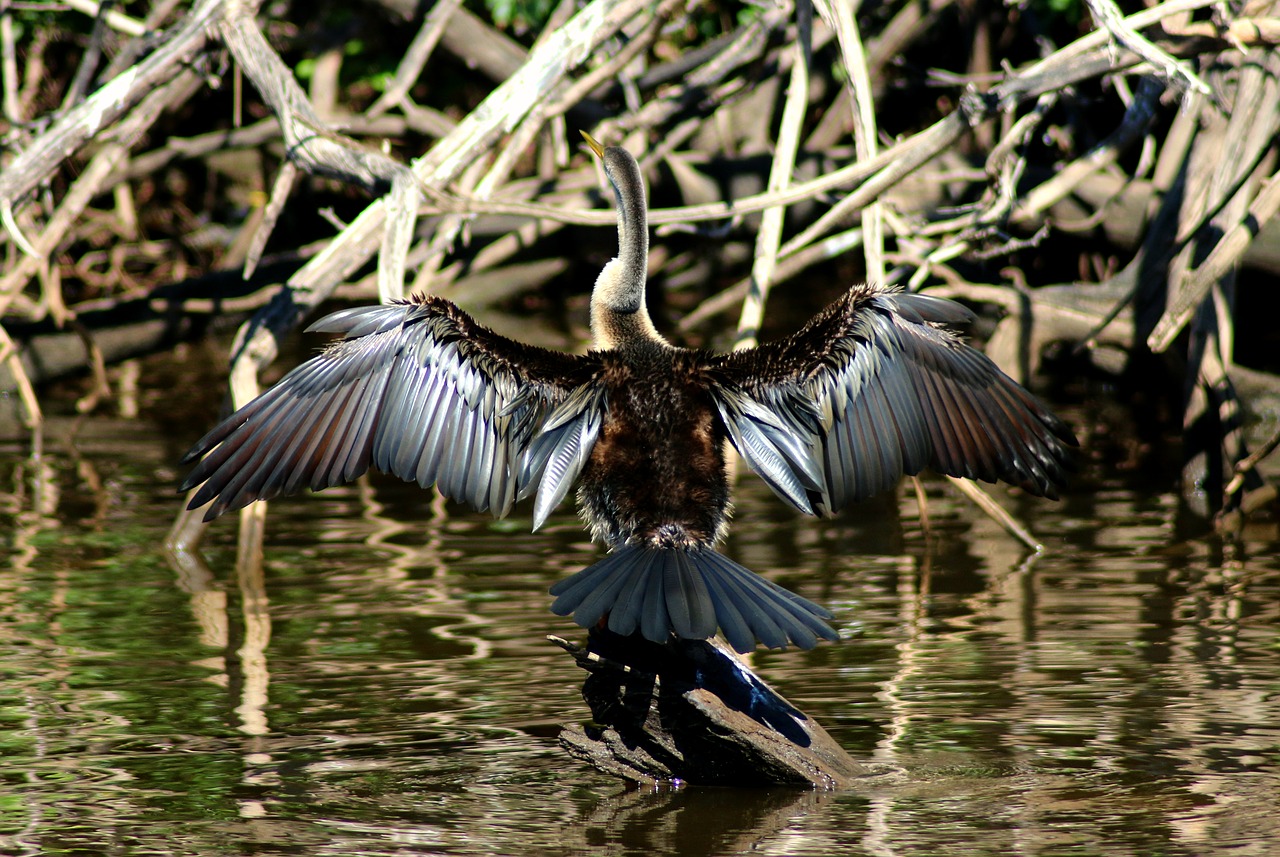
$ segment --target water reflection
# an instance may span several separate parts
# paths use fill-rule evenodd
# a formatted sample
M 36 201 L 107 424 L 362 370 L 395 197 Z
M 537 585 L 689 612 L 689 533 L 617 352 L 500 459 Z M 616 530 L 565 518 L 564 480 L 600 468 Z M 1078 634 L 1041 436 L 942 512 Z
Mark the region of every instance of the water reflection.
M 911 489 L 831 522 L 796 520 L 758 486 L 743 483 L 731 553 L 788 586 L 837 608 L 843 643 L 806 653 L 758 654 L 757 668 L 877 773 L 846 794 L 698 789 L 635 791 L 580 767 L 555 745 L 559 724 L 584 717 L 575 666 L 542 638 L 574 630 L 547 612 L 546 587 L 596 555 L 575 520 L 563 514 L 539 535 L 448 507 L 412 487 L 381 479 L 271 507 L 266 554 L 238 568 L 235 527 L 217 526 L 199 556 L 173 569 L 158 550 L 173 511 L 176 448 L 127 423 L 89 421 L 34 466 L 15 449 L 0 449 L 0 672 L 0 853 L 381 854 L 753 853 L 768 854 L 1267 854 L 1280 848 L 1280 540 L 1263 526 L 1230 550 L 1176 538 L 1173 501 L 1091 473 L 1059 507 L 1008 497 L 1014 511 L 1050 548 L 1035 558 L 939 482 L 927 482 L 929 531 Z

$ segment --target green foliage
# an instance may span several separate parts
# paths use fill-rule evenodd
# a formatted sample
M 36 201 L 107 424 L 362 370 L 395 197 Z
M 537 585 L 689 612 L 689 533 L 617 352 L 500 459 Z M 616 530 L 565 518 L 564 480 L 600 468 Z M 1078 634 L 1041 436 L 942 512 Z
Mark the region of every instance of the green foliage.
M 1081 0 L 1032 0 L 1031 6 L 1051 19 L 1060 17 L 1073 25 L 1079 22 L 1083 12 Z
M 344 84 L 353 88 L 366 87 L 380 93 L 386 90 L 394 78 L 394 62 L 383 51 L 359 38 L 351 38 L 342 45 L 343 56 L 349 58 L 343 65 L 342 78 Z M 314 77 L 317 60 L 313 57 L 304 57 L 296 62 L 294 72 L 299 81 L 308 82 Z
M 761 16 L 763 10 L 763 6 L 759 4 L 751 2 L 746 2 L 736 11 L 736 19 L 739 26 L 746 26 Z
M 484 6 L 493 20 L 499 27 L 506 28 L 513 25 L 523 28 L 539 29 L 544 26 L 555 6 L 553 0 L 484 0 Z
M 38 7 L 20 6 L 12 9 L 6 9 L 4 13 L 10 19 L 13 30 L 13 37 L 16 43 L 21 43 L 33 33 L 41 29 L 58 29 L 87 34 L 92 29 L 93 19 L 82 15 L 69 15 L 55 11 L 47 11 Z

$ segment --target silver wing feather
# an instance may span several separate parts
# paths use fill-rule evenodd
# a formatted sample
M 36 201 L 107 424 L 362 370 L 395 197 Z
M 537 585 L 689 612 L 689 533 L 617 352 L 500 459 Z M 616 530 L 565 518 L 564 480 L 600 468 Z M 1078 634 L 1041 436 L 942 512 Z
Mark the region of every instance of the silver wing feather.
M 353 480 L 372 466 L 427 487 L 434 484 L 441 494 L 502 518 L 517 500 L 544 482 L 543 472 L 552 455 L 530 463 L 530 450 L 549 414 L 592 378 L 595 368 L 593 359 L 528 346 L 500 336 L 478 324 L 449 301 L 430 296 L 405 303 L 344 310 L 325 317 L 308 329 L 344 335 L 315 357 L 285 375 L 279 383 L 213 429 L 183 460 L 204 456 L 184 482 L 183 489 L 201 485 L 190 503 L 192 509 L 213 501 L 205 515 L 206 521 L 258 499 L 266 499 L 307 487 L 316 490 Z M 562 498 L 582 466 L 562 468 L 545 489 Z M 603 397 L 595 397 L 581 417 L 598 428 Z M 579 430 L 578 441 L 588 455 L 595 433 Z
M 1033 396 L 945 326 L 971 322 L 971 313 L 951 301 L 871 286 L 857 286 L 789 338 L 719 358 L 712 392 L 733 443 L 750 467 L 786 502 L 808 514 L 828 514 L 894 486 L 900 478 L 930 467 L 944 474 L 1017 484 L 1033 494 L 1054 498 L 1071 465 L 1070 450 L 1077 442 L 1068 427 Z

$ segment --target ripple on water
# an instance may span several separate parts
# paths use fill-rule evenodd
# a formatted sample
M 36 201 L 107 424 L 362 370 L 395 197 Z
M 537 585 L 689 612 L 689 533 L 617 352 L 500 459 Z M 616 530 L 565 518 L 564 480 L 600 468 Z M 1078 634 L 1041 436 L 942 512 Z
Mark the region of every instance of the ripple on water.
M 54 452 L 43 465 L 57 488 L 42 516 L 0 504 L 0 853 L 459 855 L 602 853 L 1207 855 L 1280 851 L 1280 568 L 1266 530 L 1229 562 L 1205 542 L 1176 542 L 1173 499 L 1092 475 L 1060 507 L 1002 494 L 1051 549 L 1035 559 L 938 482 L 927 482 L 932 527 L 925 533 L 912 490 L 822 523 L 790 516 L 761 486 L 743 483 L 728 551 L 755 569 L 834 608 L 844 640 L 809 652 L 758 653 L 754 665 L 877 773 L 840 796 L 792 790 L 626 789 L 565 756 L 555 741 L 560 724 L 584 719 L 578 670 L 544 635 L 582 636 L 579 628 L 548 612 L 547 587 L 598 556 L 567 509 L 533 535 L 523 508 L 510 525 L 441 505 L 413 487 L 380 478 L 339 492 L 273 504 L 262 578 L 235 573 L 233 522 L 218 523 L 205 540 L 208 567 L 172 572 L 158 548 L 173 512 L 171 443 L 134 430 L 126 437 L 91 440 L 74 459 Z M 30 486 L 30 464 L 11 450 L 0 454 L 9 484 Z

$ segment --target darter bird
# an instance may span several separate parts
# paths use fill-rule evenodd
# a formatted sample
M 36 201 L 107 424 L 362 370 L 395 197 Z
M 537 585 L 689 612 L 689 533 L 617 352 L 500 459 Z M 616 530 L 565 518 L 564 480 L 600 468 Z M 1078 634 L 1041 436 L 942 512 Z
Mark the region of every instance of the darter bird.
M 183 460 L 200 458 L 182 488 L 198 487 L 189 508 L 208 504 L 205 521 L 259 499 L 351 482 L 372 466 L 503 518 L 518 500 L 534 495 L 533 527 L 536 531 L 576 484 L 580 515 L 609 552 L 602 560 L 551 587 L 552 610 L 588 628 L 604 622 L 610 631 L 663 643 L 671 637 L 705 639 L 720 631 L 735 649 L 813 647 L 819 638 L 836 640 L 829 611 L 749 571 L 716 550 L 728 527 L 730 492 L 725 456 L 726 439 L 779 497 L 806 515 L 829 515 L 928 467 L 947 475 L 1012 483 L 1035 495 L 1056 498 L 1077 441 L 1065 423 L 950 329 L 973 321 L 972 313 L 955 302 L 876 285 L 855 285 L 788 338 L 726 355 L 672 346 L 656 331 L 645 305 L 648 247 L 646 194 L 638 164 L 623 147 L 603 147 L 584 134 L 618 196 L 619 253 L 599 274 L 591 298 L 592 351 L 578 356 L 531 346 L 497 335 L 440 296 L 417 296 L 401 303 L 342 310 L 308 328 L 342 337 L 206 434 Z

